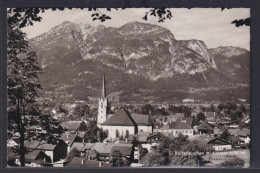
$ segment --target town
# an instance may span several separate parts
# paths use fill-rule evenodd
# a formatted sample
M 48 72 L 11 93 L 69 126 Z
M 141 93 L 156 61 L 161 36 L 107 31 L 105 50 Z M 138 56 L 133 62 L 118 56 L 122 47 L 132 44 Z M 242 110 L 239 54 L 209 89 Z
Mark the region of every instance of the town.
M 115 106 L 108 99 L 106 93 L 106 85 L 105 76 L 103 76 L 101 94 L 97 105 L 89 105 L 85 102 L 65 103 L 61 105 L 50 106 L 44 102 L 38 102 L 26 110 L 30 113 L 24 116 L 25 130 L 24 148 L 27 149 L 24 156 L 25 162 L 25 166 L 32 167 L 52 166 L 55 167 L 75 167 L 79 166 L 92 167 L 130 167 L 165 166 L 221 166 L 249 166 L 250 149 L 250 105 L 241 101 L 236 103 L 232 102 L 213 104 L 195 104 L 193 99 L 185 99 L 179 104 L 158 104 L 154 105 L 150 104 L 136 105 L 126 104 L 122 106 Z M 8 147 L 7 158 L 9 167 L 16 166 L 20 166 L 19 146 L 20 144 L 20 135 L 16 130 L 15 124 L 11 118 L 9 118 L 8 134 L 7 149 Z M 39 114 L 37 109 L 43 113 Z M 8 117 L 12 116 L 11 112 Z

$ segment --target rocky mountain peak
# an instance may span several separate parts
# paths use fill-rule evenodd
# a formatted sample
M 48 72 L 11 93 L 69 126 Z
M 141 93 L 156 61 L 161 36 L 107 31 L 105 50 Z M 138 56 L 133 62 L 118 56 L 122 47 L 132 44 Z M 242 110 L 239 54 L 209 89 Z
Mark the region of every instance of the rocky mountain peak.
M 214 55 L 220 54 L 226 57 L 238 56 L 239 55 L 244 54 L 249 52 L 249 51 L 245 49 L 240 47 L 228 46 L 221 46 L 219 47 L 210 49 L 211 54 Z

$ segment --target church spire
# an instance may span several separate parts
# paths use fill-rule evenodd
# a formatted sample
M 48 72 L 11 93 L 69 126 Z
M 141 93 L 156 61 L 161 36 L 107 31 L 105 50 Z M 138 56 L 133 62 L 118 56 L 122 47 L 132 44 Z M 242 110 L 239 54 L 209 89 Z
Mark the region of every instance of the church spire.
M 103 72 L 103 76 L 102 87 L 101 98 L 106 98 L 106 94 L 105 85 L 105 75 Z

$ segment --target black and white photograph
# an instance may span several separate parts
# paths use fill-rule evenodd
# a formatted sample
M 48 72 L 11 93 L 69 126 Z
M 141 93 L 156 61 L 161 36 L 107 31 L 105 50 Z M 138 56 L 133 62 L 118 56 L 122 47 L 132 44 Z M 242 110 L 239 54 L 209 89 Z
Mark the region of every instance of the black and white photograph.
M 20 167 L 127 167 L 132 168 L 149 167 L 172 168 L 250 168 L 250 163 L 250 8 L 7 8 L 7 112 L 8 116 L 7 141 L 7 168 Z

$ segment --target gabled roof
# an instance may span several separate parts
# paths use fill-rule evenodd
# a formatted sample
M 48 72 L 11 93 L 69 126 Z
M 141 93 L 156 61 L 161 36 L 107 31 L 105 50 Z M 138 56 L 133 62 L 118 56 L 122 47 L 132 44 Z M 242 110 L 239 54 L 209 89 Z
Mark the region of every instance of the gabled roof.
M 75 134 L 67 133 L 63 133 L 61 137 L 61 138 L 66 144 L 70 146 L 71 145 L 72 145 L 77 135 Z
M 176 121 L 177 122 L 172 122 L 168 124 L 161 127 L 160 129 L 162 130 L 177 129 L 177 130 L 180 129 L 192 129 L 186 122 Z
M 84 138 L 84 137 L 86 133 L 87 132 L 78 132 L 77 135 L 78 137 L 83 138 Z
M 232 134 L 230 135 L 235 135 L 236 134 L 241 130 L 239 129 L 227 129 L 228 133 Z
M 7 147 L 7 156 L 9 160 L 16 159 L 20 157 L 18 153 L 15 152 L 15 148 L 11 147 Z
M 203 122 L 198 126 L 198 130 L 204 130 L 213 131 L 213 129 L 212 125 L 204 121 L 205 122 Z
M 132 117 L 131 117 L 130 113 L 124 110 L 125 109 L 121 109 L 117 111 L 113 116 L 108 119 L 103 123 L 101 124 L 104 125 L 125 126 L 136 126 L 136 124 Z
M 208 140 L 208 144 L 219 145 L 231 145 L 231 143 L 227 141 L 220 138 L 215 138 L 213 139 L 209 141 Z
M 229 138 L 230 142 L 236 143 L 242 141 L 238 136 L 230 136 Z
M 36 140 L 32 141 L 28 141 L 28 140 L 24 142 L 24 146 L 31 150 L 44 150 L 53 151 L 56 146 L 57 145 L 49 144 L 45 141 L 34 141 Z
M 77 148 L 78 151 L 82 152 L 86 150 L 90 150 L 95 144 L 96 143 L 86 143 L 74 142 L 71 147 L 72 148 Z
M 136 124 L 139 125 L 152 126 L 153 124 L 151 119 L 149 115 L 137 114 L 133 114 L 131 115 Z
M 130 156 L 132 152 L 133 147 L 132 147 L 131 143 L 130 145 L 118 146 L 117 145 L 112 147 L 111 152 L 112 153 L 114 151 L 119 151 L 122 155 L 123 156 Z
M 190 117 L 186 118 L 181 119 L 187 122 L 186 123 L 190 126 L 193 124 L 193 118 L 188 118 Z
M 250 129 L 243 129 L 239 131 L 236 133 L 236 135 L 246 137 L 246 136 L 250 136 Z
M 71 161 L 67 166 L 74 167 L 80 166 L 93 167 L 99 167 L 99 161 L 93 160 L 87 160 L 84 158 L 74 157 Z M 111 163 L 101 162 L 101 167 L 109 167 L 113 165 Z M 83 165 L 82 163 L 83 160 Z
M 34 161 L 37 157 L 42 151 L 40 150 L 34 150 L 25 154 L 25 158 L 32 161 L 33 159 Z
M 129 148 L 133 147 L 133 144 L 117 143 L 95 143 L 95 144 L 92 148 L 92 149 L 97 151 L 100 154 L 104 154 L 109 155 L 111 152 L 113 147 L 116 146 L 123 148 L 125 148 L 123 147 Z
M 83 122 L 81 121 L 65 121 L 67 122 L 62 122 L 61 124 L 62 128 L 67 130 L 74 131 L 78 130 L 78 128 L 79 128 L 81 123 Z

